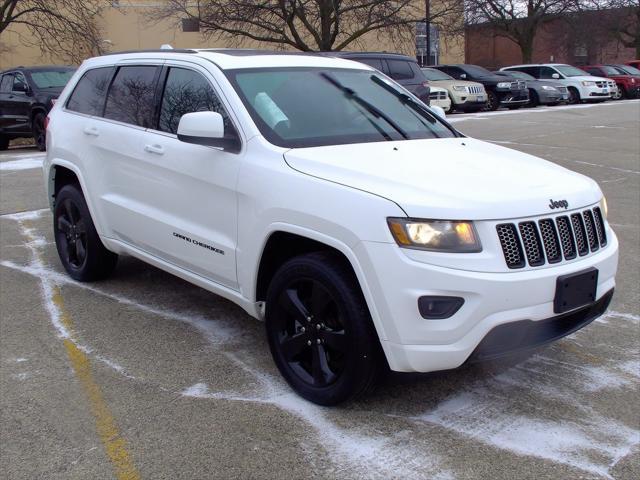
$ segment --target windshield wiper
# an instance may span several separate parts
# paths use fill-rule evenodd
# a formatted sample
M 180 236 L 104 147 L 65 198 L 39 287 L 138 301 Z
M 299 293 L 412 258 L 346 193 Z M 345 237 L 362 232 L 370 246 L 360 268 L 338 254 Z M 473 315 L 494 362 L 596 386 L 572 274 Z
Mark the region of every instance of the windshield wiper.
M 382 111 L 369 102 L 358 95 L 355 91 L 350 88 L 345 86 L 329 73 L 323 72 L 319 75 L 344 93 L 346 97 L 350 99 L 362 107 L 377 118 L 381 118 L 393 128 L 405 139 L 409 139 L 408 135 L 398 124 Z
M 399 91 L 379 77 L 375 75 L 371 75 L 371 80 L 395 96 L 404 104 L 421 114 L 421 116 L 433 124 L 441 123 L 446 127 L 457 137 L 462 136 L 446 122 L 439 118 L 424 105 L 422 103 L 415 100 L 409 95 Z M 438 139 L 439 137 L 438 133 L 433 132 Z

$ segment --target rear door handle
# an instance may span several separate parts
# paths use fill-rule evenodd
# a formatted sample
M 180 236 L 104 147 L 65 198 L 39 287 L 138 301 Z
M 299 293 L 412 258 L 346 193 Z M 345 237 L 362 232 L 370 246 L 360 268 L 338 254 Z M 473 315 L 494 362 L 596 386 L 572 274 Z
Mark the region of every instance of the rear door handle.
M 151 153 L 159 155 L 163 155 L 165 151 L 164 148 L 160 145 L 156 144 L 152 145 L 147 144 L 144 148 L 145 151 Z
M 85 134 L 91 136 L 99 136 L 99 132 L 97 128 L 95 127 L 85 127 L 83 131 L 84 133 Z

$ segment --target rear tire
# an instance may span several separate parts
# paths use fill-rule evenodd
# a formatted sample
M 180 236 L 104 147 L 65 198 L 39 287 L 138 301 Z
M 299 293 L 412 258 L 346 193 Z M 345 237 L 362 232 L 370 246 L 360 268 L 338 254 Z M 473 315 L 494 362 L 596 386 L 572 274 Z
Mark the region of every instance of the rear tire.
M 65 269 L 71 277 L 78 281 L 87 282 L 105 278 L 111 274 L 116 265 L 118 256 L 104 247 L 96 230 L 83 195 L 77 184 L 70 184 L 61 188 L 55 198 L 54 217 L 54 233 L 57 250 L 61 261 Z
M 268 289 L 266 304 L 266 333 L 273 358 L 282 375 L 293 389 L 303 398 L 320 405 L 335 405 L 364 394 L 373 388 L 381 369 L 382 355 L 378 337 L 372 323 L 368 309 L 356 278 L 349 264 L 337 254 L 329 252 L 317 252 L 299 256 L 287 261 L 275 274 Z
M 45 113 L 39 112 L 34 115 L 32 123 L 32 129 L 36 146 L 39 151 L 46 151 L 46 139 L 45 118 L 46 118 Z

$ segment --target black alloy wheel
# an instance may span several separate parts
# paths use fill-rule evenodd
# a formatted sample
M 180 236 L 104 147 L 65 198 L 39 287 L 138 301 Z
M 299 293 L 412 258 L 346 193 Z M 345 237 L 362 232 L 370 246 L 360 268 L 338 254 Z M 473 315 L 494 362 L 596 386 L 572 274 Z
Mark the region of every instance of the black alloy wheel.
M 90 281 L 97 280 L 107 277 L 115 268 L 118 256 L 104 247 L 96 230 L 80 187 L 76 184 L 68 184 L 61 188 L 55 197 L 53 225 L 56 247 L 62 264 L 69 275 L 77 281 Z
M 74 269 L 81 269 L 85 264 L 87 257 L 87 228 L 86 223 L 83 219 L 77 206 L 70 198 L 66 198 L 62 203 L 57 219 L 58 236 L 60 240 L 60 246 L 64 256 L 64 260 Z
M 275 362 L 282 375 L 297 393 L 308 400 L 321 405 L 334 405 L 366 393 L 373 387 L 380 370 L 382 355 L 381 347 L 366 304 L 353 270 L 344 258 L 332 252 L 316 252 L 295 257 L 283 264 L 273 277 L 267 293 L 265 326 L 271 352 Z
M 488 98 L 487 103 L 487 110 L 492 111 L 496 111 L 499 107 L 499 101 L 497 95 L 493 92 L 488 90 L 487 94 Z
M 39 151 L 46 151 L 46 140 L 45 115 L 42 113 L 36 113 L 33 119 L 33 129 L 32 127 L 35 142 L 37 147 Z

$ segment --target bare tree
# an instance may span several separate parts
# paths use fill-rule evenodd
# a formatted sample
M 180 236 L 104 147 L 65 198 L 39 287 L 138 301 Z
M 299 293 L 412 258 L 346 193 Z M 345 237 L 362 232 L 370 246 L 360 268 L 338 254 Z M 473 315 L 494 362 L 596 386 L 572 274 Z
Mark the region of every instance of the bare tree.
M 578 6 L 576 0 L 465 0 L 466 25 L 473 25 L 483 24 L 492 26 L 497 35 L 509 38 L 519 46 L 522 54 L 522 61 L 526 63 L 531 62 L 532 58 L 534 41 L 539 28 L 542 24 L 557 15 L 576 10 Z
M 601 15 L 600 30 L 604 30 L 623 46 L 627 48 L 631 48 L 635 50 L 636 58 L 640 58 L 640 0 L 583 0 L 581 6 L 586 10 L 597 10 Z
M 20 35 L 20 40 L 23 44 L 38 46 L 43 54 L 47 54 L 76 64 L 86 57 L 104 53 L 105 46 L 102 42 L 100 30 L 97 21 L 103 8 L 112 3 L 104 0 L 0 0 L 0 37 L 7 32 L 11 31 L 20 32 L 15 27 L 22 27 L 29 33 Z
M 151 21 L 171 20 L 177 23 L 187 19 L 198 22 L 201 32 L 208 38 L 220 39 L 239 47 L 249 41 L 263 42 L 281 49 L 291 48 L 306 51 L 337 51 L 358 43 L 364 35 L 375 32 L 378 36 L 392 41 L 413 39 L 415 23 L 425 19 L 424 1 L 412 0 L 170 0 L 150 14 Z M 462 0 L 441 0 L 436 8 L 431 9 L 430 22 L 442 26 L 453 17 L 461 18 L 462 12 Z

